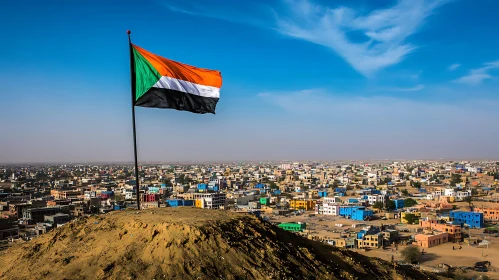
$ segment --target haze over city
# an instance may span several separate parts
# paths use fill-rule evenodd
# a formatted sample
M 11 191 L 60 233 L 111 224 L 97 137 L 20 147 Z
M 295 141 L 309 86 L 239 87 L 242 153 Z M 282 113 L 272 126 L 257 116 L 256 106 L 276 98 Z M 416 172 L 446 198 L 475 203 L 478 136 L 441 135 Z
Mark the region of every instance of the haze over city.
M 137 108 L 137 126 L 139 161 L 296 160 L 375 159 L 499 159 L 498 126 L 499 27 L 496 12 L 499 8 L 498 1 L 411 1 L 312 1 L 306 0 L 268 1 L 205 1 L 119 1 L 49 1 L 19 0 L 0 3 L 1 60 L 0 77 L 2 131 L 0 135 L 0 163 L 52 162 L 132 162 L 133 156 L 130 98 L 129 50 L 125 31 L 130 28 L 134 43 L 153 52 L 188 64 L 220 70 L 224 78 L 216 115 L 199 115 L 169 110 Z

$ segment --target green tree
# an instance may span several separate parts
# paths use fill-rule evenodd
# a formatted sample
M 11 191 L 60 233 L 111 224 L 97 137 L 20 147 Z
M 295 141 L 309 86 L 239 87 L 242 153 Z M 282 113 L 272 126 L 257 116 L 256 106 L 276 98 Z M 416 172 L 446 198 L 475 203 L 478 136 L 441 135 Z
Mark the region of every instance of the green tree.
M 404 206 L 407 207 L 411 207 L 418 204 L 419 203 L 415 200 L 411 198 L 406 198 L 404 201 Z
M 450 187 L 451 186 L 457 186 L 455 185 L 461 183 L 461 176 L 462 175 L 458 174 L 455 173 L 451 175 Z
M 419 218 L 414 214 L 410 213 L 405 215 L 405 220 L 406 220 L 408 224 L 417 224 L 419 222 Z
M 401 251 L 401 254 L 404 261 L 410 263 L 418 263 L 420 260 L 421 256 L 421 252 L 420 252 L 418 247 L 416 246 L 411 246 L 408 246 Z
M 464 201 L 468 203 L 470 206 L 472 202 L 472 197 L 470 196 L 468 196 L 464 198 Z
M 338 187 L 339 185 L 337 180 L 334 180 L 332 184 L 332 188 L 334 189 Z
M 409 193 L 407 189 L 403 189 L 405 190 L 402 190 L 402 194 L 405 196 L 409 196 Z
M 376 202 L 372 207 L 376 209 L 380 209 L 384 207 L 383 203 L 381 202 Z
M 272 182 L 269 184 L 269 188 L 273 190 L 275 189 L 279 189 L 279 188 L 275 182 Z
M 417 182 L 411 181 L 411 184 L 413 187 L 418 189 L 421 188 L 422 185 L 421 182 Z

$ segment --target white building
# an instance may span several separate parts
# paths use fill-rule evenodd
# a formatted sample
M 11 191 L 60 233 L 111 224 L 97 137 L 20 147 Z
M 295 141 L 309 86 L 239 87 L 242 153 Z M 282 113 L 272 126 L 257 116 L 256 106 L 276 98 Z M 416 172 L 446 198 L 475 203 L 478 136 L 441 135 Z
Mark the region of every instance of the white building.
M 446 188 L 445 190 L 444 188 L 444 196 L 453 197 L 455 196 L 455 193 L 454 189 L 450 188 Z
M 471 191 L 457 191 L 455 194 L 455 196 L 456 200 L 460 200 L 461 201 L 465 199 L 466 197 L 470 197 L 471 195 Z
M 340 207 L 338 204 L 328 203 L 325 203 L 321 204 L 316 204 L 315 209 L 315 214 L 323 215 L 327 215 L 338 216 Z
M 201 202 L 201 208 L 213 209 L 217 209 L 224 208 L 226 199 L 226 194 L 224 193 L 194 193 L 192 197 L 196 200 L 200 200 Z
M 370 205 L 373 205 L 377 203 L 378 202 L 384 203 L 385 201 L 385 196 L 381 195 L 368 195 L 367 198 L 369 199 L 367 199 Z

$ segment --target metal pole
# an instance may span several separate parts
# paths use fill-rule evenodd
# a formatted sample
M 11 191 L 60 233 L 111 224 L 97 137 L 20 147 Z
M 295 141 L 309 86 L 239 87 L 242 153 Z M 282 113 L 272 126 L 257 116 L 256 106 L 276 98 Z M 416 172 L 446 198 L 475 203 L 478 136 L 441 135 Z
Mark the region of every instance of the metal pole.
M 139 179 L 138 161 L 137 150 L 136 132 L 135 111 L 135 72 L 134 62 L 133 49 L 130 34 L 131 34 L 130 30 L 127 31 L 128 36 L 130 56 L 130 66 L 131 88 L 132 121 L 133 129 L 133 133 L 134 155 L 135 173 L 136 185 L 135 183 L 136 191 L 137 209 L 140 210 L 140 202 Z

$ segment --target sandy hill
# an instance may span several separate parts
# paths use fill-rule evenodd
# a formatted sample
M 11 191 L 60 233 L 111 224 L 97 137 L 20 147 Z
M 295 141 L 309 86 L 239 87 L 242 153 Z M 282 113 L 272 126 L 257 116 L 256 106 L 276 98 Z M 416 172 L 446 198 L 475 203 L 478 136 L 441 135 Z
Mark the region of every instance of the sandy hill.
M 411 268 L 399 268 L 395 271 L 389 263 L 378 259 L 369 258 L 347 250 L 336 249 L 327 245 L 315 242 L 284 231 L 253 216 L 222 211 L 187 208 L 165 208 L 152 210 L 115 212 L 105 215 L 82 218 L 28 242 L 18 244 L 0 253 L 0 279 L 437 279 L 434 275 L 424 274 Z

